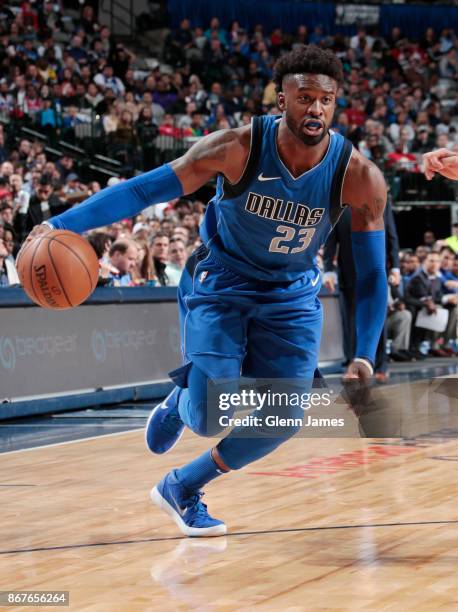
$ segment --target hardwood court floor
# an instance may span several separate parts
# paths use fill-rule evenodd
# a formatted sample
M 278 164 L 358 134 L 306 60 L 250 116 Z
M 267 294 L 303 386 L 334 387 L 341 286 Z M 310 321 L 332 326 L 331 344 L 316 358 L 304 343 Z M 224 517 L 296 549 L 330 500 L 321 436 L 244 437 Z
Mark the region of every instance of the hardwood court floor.
M 206 449 L 209 443 L 188 433 L 170 454 L 156 458 L 145 450 L 142 430 L 2 455 L 1 497 L 0 590 L 70 590 L 70 610 L 87 611 L 178 610 L 416 610 L 458 610 L 458 486 L 457 482 L 458 442 L 447 438 L 421 438 L 407 446 L 398 440 L 326 439 L 295 439 L 264 460 L 212 483 L 205 498 L 213 514 L 228 523 L 228 537 L 196 540 L 183 539 L 172 522 L 149 502 L 148 491 L 164 472 Z

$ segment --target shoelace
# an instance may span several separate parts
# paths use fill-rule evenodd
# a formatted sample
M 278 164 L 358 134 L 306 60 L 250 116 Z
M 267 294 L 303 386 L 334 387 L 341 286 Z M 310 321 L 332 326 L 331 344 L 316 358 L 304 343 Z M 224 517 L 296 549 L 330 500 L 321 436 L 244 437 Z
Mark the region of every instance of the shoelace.
M 193 519 L 202 518 L 208 518 L 207 505 L 200 501 L 204 494 L 202 491 L 198 491 L 183 501 L 184 504 L 188 511 L 192 516 L 188 517 Z

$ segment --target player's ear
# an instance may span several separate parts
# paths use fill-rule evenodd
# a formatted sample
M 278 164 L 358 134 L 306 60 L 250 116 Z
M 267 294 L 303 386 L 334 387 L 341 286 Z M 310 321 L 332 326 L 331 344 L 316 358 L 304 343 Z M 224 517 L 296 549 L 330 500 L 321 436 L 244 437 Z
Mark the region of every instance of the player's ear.
M 286 106 L 285 99 L 285 94 L 281 91 L 277 93 L 277 105 L 279 109 L 283 112 L 284 111 Z

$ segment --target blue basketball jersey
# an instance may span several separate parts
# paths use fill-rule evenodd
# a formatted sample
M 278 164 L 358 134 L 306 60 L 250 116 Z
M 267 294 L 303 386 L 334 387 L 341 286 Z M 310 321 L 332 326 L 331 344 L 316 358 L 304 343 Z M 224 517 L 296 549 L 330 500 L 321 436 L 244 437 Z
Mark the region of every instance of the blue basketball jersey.
M 218 175 L 216 194 L 209 203 L 200 230 L 201 237 L 214 259 L 230 270 L 242 276 L 259 280 L 279 282 L 296 280 L 314 267 L 317 253 L 342 213 L 341 198 L 342 183 L 352 150 L 352 144 L 339 134 L 331 131 L 328 149 L 320 163 L 297 178 L 293 177 L 280 158 L 277 149 L 277 132 L 280 118 L 272 115 L 253 117 L 250 153 L 242 176 L 237 184 L 232 184 L 224 176 Z

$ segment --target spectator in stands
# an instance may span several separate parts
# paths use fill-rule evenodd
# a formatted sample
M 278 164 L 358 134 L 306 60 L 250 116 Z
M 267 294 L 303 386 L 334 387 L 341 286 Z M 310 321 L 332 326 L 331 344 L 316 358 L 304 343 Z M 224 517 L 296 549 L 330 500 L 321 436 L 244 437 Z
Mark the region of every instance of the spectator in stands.
M 111 245 L 109 253 L 109 260 L 112 267 L 106 275 L 110 285 L 120 287 L 133 286 L 133 280 L 131 272 L 136 268 L 138 256 L 138 247 L 134 241 L 125 239 L 121 239 L 116 241 Z
M 154 274 L 157 278 L 161 286 L 165 286 L 169 284 L 169 280 L 165 270 L 168 262 L 169 252 L 169 238 L 167 234 L 159 231 L 154 237 L 151 243 L 151 256 L 154 270 Z
M 80 29 L 81 27 L 88 36 L 92 36 L 96 34 L 100 29 L 100 25 L 97 21 L 93 5 L 88 4 L 82 6 L 81 18 L 78 25 Z
M 123 83 L 120 78 L 114 75 L 114 70 L 112 65 L 106 64 L 103 68 L 102 72 L 99 72 L 94 78 L 94 83 L 98 86 L 103 90 L 107 89 L 111 89 L 116 97 L 120 97 L 124 95 L 125 91 L 125 87 Z
M 13 207 L 8 199 L 4 199 L 4 200 L 0 202 L 0 217 L 4 231 L 7 229 L 13 230 L 14 216 L 14 211 Z
M 417 255 L 413 253 L 407 253 L 403 258 L 401 263 L 402 281 L 402 293 L 404 296 L 405 288 L 415 273 L 416 274 L 420 267 L 420 261 Z
M 176 237 L 170 240 L 169 247 L 169 260 L 165 269 L 165 273 L 168 278 L 168 285 L 173 286 L 178 286 L 183 269 L 184 269 L 187 257 L 187 253 L 185 243 L 180 238 Z
M 7 258 L 14 264 L 16 255 L 19 249 L 19 245 L 16 239 L 15 232 L 11 229 L 7 227 L 4 227 L 3 237 L 3 241 L 6 248 L 8 252 Z
M 413 321 L 415 321 L 419 311 L 425 309 L 428 315 L 434 314 L 439 306 L 447 307 L 449 314 L 446 331 L 441 334 L 433 335 L 422 328 L 414 326 L 412 341 L 412 348 L 414 352 L 420 352 L 421 343 L 429 336 L 433 341 L 432 355 L 440 357 L 449 356 L 455 352 L 448 346 L 449 341 L 456 339 L 456 332 L 458 294 L 444 294 L 440 269 L 441 261 L 438 253 L 431 252 L 427 256 L 419 271 L 412 278 L 407 286 L 405 294 L 405 301 L 412 313 Z
M 443 246 L 440 251 L 440 272 L 442 276 L 442 280 L 445 282 L 445 280 L 449 279 L 453 265 L 454 260 L 455 258 L 455 254 L 453 250 L 448 246 Z
M 30 193 L 23 189 L 23 180 L 21 174 L 12 174 L 9 178 L 9 185 L 11 190 L 14 215 L 18 213 L 24 215 L 27 213 L 29 205 L 30 197 Z
M 19 284 L 19 280 L 16 269 L 14 263 L 8 257 L 9 253 L 2 239 L 0 239 L 0 287 L 5 287 Z
M 423 235 L 423 239 L 422 244 L 423 244 L 432 248 L 436 241 L 436 238 L 434 232 L 430 230 L 426 230 Z
M 431 247 L 424 245 L 419 245 L 415 250 L 415 254 L 418 258 L 420 265 L 423 264 L 424 261 L 428 255 L 431 251 Z
M 453 293 L 458 294 L 458 255 L 454 255 L 452 266 L 447 275 L 443 283 L 445 289 L 443 290 L 447 293 Z
M 19 225 L 23 239 L 31 230 L 34 226 L 39 224 L 53 216 L 60 214 L 69 208 L 70 206 L 59 199 L 54 193 L 54 188 L 48 177 L 44 176 L 40 180 L 37 189 L 36 194 L 30 198 L 29 206 L 27 212 L 20 221 Z

